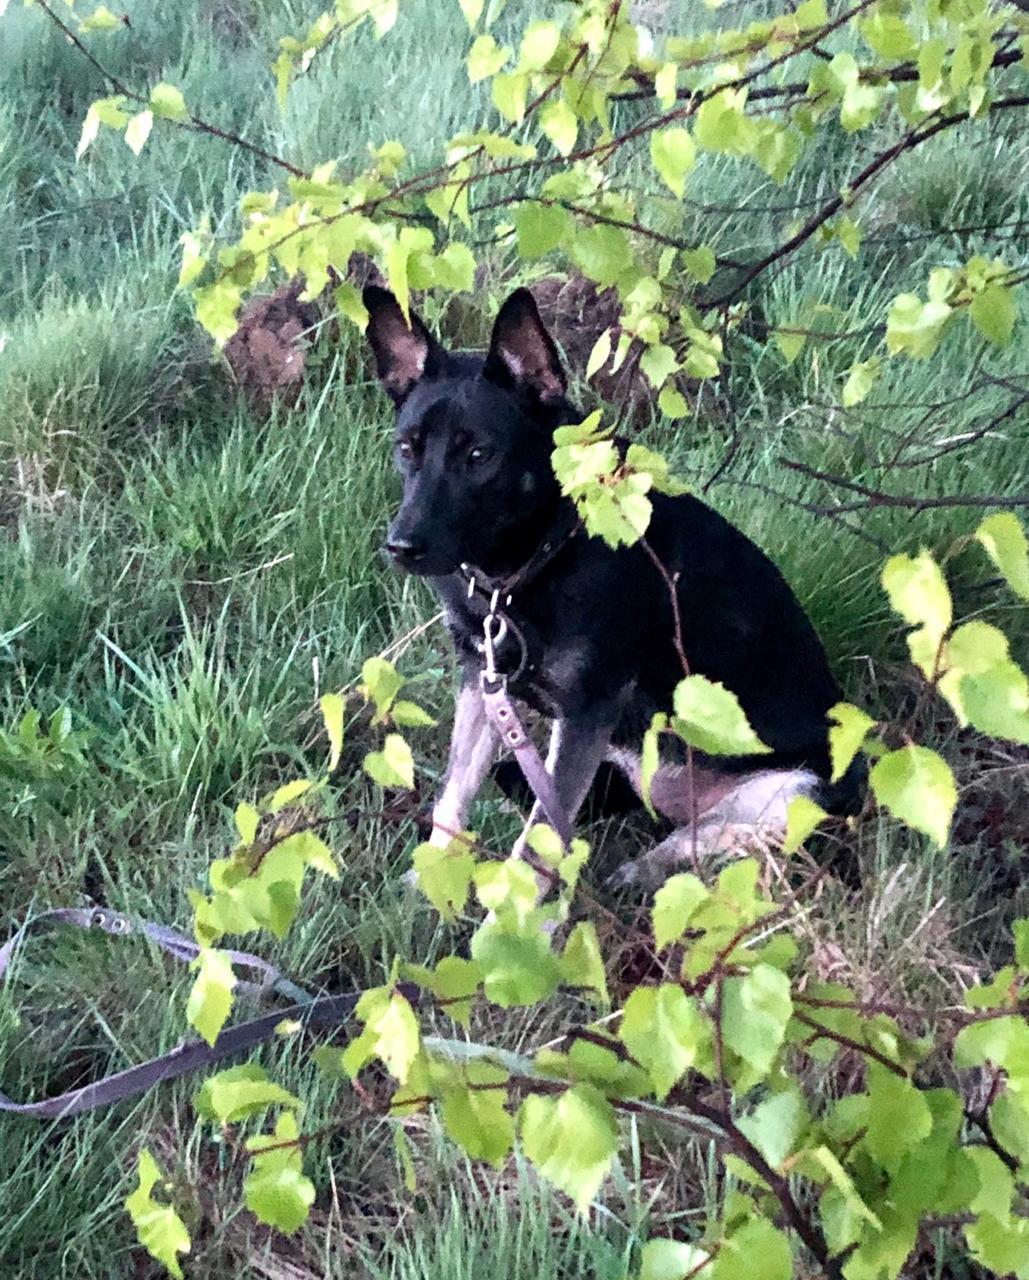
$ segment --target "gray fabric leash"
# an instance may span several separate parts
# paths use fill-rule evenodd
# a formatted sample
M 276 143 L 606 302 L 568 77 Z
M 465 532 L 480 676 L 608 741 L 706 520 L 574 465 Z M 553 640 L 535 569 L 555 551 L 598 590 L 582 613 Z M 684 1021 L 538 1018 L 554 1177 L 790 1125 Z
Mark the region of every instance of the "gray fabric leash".
M 362 993 L 312 997 L 285 979 L 273 965 L 248 952 L 226 951 L 233 965 L 260 975 L 261 981 L 238 980 L 236 990 L 261 995 L 275 992 L 292 998 L 294 1003 L 222 1031 L 212 1047 L 200 1040 L 187 1041 L 165 1054 L 82 1087 L 33 1103 L 19 1103 L 0 1091 L 0 1111 L 38 1119 L 66 1119 L 146 1092 L 153 1086 L 244 1053 L 271 1036 L 282 1020 L 295 1020 L 309 1026 L 337 1025 L 350 1017 Z M 181 963 L 187 963 L 198 955 L 198 944 L 172 928 L 147 921 L 134 922 L 124 915 L 97 908 L 59 908 L 43 912 L 26 923 L 0 949 L 0 980 L 27 934 L 62 923 L 86 930 L 97 929 L 114 936 L 144 936 Z M 404 994 L 411 1002 L 418 1002 L 418 990 L 404 986 Z

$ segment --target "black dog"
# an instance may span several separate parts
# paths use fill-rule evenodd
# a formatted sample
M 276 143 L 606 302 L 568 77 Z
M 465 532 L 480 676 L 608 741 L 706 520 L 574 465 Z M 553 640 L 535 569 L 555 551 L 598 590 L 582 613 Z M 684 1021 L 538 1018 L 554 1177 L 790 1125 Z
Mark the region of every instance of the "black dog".
M 445 843 L 466 825 L 469 808 L 494 759 L 498 741 L 481 702 L 482 625 L 491 591 L 503 582 L 506 635 L 498 650 L 498 667 L 509 676 L 510 693 L 553 720 L 547 766 L 562 805 L 574 817 L 604 759 L 617 764 L 638 787 L 641 738 L 655 712 L 668 710 L 683 669 L 675 648 L 670 588 L 651 557 L 675 576 L 688 668 L 732 689 L 770 754 L 735 759 L 695 757 L 694 767 L 663 766 L 651 790 L 655 805 L 677 828 L 647 856 L 621 870 L 618 883 L 653 885 L 699 846 L 703 851 L 740 841 L 740 832 L 781 833 L 790 799 L 808 793 L 830 811 L 847 812 L 860 797 L 864 766 L 857 762 L 840 783 L 830 785 L 827 711 L 840 697 L 821 645 L 804 612 L 779 572 L 760 550 L 718 514 L 694 498 L 655 495 L 646 544 L 615 550 L 580 530 L 573 505 L 560 492 L 551 467 L 552 431 L 581 417 L 566 398 L 566 380 L 557 351 L 527 290 L 513 292 L 498 314 L 486 357 L 444 351 L 417 317 L 408 325 L 393 294 L 371 286 L 363 294 L 369 317 L 368 333 L 381 380 L 397 406 L 396 461 L 403 479 L 403 503 L 388 533 L 387 550 L 397 566 L 430 578 L 442 601 L 464 670 L 445 784 L 433 812 L 434 840 Z

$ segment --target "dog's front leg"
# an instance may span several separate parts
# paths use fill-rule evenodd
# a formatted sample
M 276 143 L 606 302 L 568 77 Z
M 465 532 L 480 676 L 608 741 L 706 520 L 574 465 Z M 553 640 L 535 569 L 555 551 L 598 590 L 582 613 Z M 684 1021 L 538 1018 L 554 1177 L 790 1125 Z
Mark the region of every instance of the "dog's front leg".
M 497 735 L 486 714 L 482 693 L 477 681 L 474 676 L 465 678 L 457 701 L 447 769 L 442 791 L 433 809 L 433 827 L 430 842 L 444 847 L 465 828 L 471 804 L 480 789 L 494 759 L 498 741 Z

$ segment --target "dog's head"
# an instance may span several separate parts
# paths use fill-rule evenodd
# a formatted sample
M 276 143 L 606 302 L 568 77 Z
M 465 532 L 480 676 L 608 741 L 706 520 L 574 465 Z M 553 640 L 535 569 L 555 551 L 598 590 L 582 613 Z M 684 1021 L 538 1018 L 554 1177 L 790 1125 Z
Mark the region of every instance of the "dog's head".
M 397 407 L 395 459 L 403 481 L 403 500 L 387 534 L 386 548 L 396 565 L 416 573 L 443 577 L 467 561 L 495 574 L 515 568 L 531 555 L 554 514 L 559 496 L 550 461 L 553 428 L 575 417 L 565 397 L 566 380 L 554 342 L 543 325 L 531 294 L 522 288 L 509 296 L 497 315 L 488 352 L 484 357 L 445 352 L 414 313 L 409 326 L 394 295 L 373 285 L 363 292 L 369 316 L 368 335 L 381 381 Z

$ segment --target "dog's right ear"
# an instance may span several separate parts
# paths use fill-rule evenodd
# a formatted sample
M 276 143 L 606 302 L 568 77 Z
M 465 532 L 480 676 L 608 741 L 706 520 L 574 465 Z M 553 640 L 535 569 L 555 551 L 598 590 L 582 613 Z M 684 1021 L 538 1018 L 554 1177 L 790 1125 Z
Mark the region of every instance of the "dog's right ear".
M 385 389 L 399 408 L 418 381 L 441 370 L 445 361 L 445 353 L 423 324 L 419 317 L 412 312 L 409 326 L 395 296 L 390 291 L 370 284 L 363 291 L 363 301 L 369 316 L 367 335 L 375 357 L 378 375 Z

